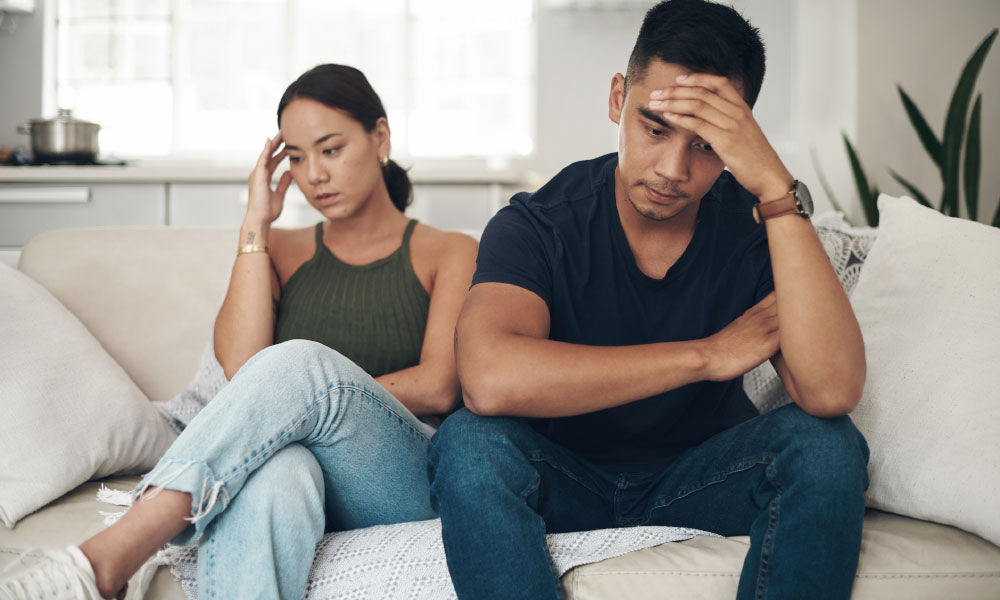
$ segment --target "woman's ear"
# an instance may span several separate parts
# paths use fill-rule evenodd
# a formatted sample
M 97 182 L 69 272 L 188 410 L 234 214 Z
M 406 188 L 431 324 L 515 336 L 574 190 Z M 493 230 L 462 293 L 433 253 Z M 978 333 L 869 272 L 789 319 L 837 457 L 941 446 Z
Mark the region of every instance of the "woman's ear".
M 388 157 L 391 149 L 391 131 L 386 117 L 380 117 L 376 122 L 373 132 L 377 146 L 378 153 L 380 157 Z

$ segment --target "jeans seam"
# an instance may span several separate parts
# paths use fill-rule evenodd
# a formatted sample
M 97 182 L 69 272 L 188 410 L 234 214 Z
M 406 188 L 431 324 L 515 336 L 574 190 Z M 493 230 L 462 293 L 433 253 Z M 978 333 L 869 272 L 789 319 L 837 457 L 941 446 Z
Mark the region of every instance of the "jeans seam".
M 725 470 L 717 472 L 708 478 L 688 487 L 678 491 L 671 495 L 658 496 L 646 516 L 647 521 L 653 511 L 668 506 L 677 500 L 681 499 L 705 488 L 722 482 L 731 475 L 748 470 L 761 464 L 769 465 L 776 456 L 771 453 L 764 453 L 758 456 L 745 458 L 738 461 Z
M 541 480 L 541 476 L 536 470 L 531 482 L 521 493 L 522 498 L 528 505 L 527 498 L 540 488 Z M 556 597 L 560 600 L 564 598 L 562 589 L 559 583 L 559 574 L 550 555 L 549 557 L 549 565 L 556 583 Z M 540 544 L 546 555 L 550 553 L 544 532 L 540 539 Z M 529 458 L 529 462 L 534 459 Z M 536 538 L 536 543 L 539 541 Z
M 594 489 L 586 482 L 579 478 L 573 473 L 560 465 L 545 455 L 539 452 L 536 452 L 528 457 L 529 462 L 543 462 L 553 469 L 563 474 L 597 497 L 603 499 L 604 496 L 598 491 Z
M 758 567 L 757 587 L 755 596 L 759 600 L 763 599 L 766 591 L 769 574 L 769 560 L 772 553 L 774 538 L 774 534 L 780 513 L 780 500 L 783 493 L 783 486 L 773 466 L 773 455 L 768 463 L 765 472 L 768 480 L 775 488 L 776 494 L 769 504 L 768 511 L 768 526 L 761 544 L 759 569 Z

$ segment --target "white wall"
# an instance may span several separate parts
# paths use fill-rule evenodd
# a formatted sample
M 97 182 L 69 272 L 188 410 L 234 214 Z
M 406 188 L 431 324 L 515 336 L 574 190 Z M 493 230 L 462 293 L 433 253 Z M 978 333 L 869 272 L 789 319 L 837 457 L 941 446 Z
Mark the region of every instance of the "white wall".
M 645 8 L 626 7 L 622 8 L 572 8 L 540 9 L 538 23 L 538 88 L 536 157 L 530 166 L 545 180 L 571 162 L 594 157 L 617 150 L 617 128 L 608 116 L 608 101 L 611 79 L 615 73 L 624 71 L 641 22 L 645 12 Z
M 29 137 L 16 132 L 16 127 L 32 118 L 42 117 L 42 56 L 43 2 L 39 0 L 32 14 L 18 16 L 11 32 L 6 23 L 0 30 L 0 146 L 30 146 Z
M 865 0 L 858 3 L 858 111 L 857 134 L 858 148 L 867 168 L 886 193 L 902 194 L 906 191 L 888 175 L 887 168 L 892 168 L 914 183 L 935 203 L 940 197 L 941 187 L 938 171 L 923 149 L 904 112 L 896 88 L 899 83 L 915 102 L 940 138 L 949 102 L 963 66 L 978 45 L 993 28 L 1000 27 L 1000 3 L 996 0 Z M 991 221 L 1000 198 L 1000 41 L 995 41 L 980 72 L 977 88 L 983 94 L 982 117 L 982 164 L 979 221 Z M 960 195 L 964 215 L 964 188 Z

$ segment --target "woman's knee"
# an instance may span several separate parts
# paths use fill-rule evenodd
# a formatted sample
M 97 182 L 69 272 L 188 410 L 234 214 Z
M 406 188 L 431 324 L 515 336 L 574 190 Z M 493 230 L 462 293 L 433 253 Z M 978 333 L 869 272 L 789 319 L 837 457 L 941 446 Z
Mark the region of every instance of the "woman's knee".
M 303 370 L 344 371 L 358 368 L 352 361 L 339 352 L 320 343 L 311 340 L 295 339 L 276 344 L 265 348 L 252 357 L 244 367 L 258 370 L 265 369 L 272 372 L 283 373 L 297 372 Z

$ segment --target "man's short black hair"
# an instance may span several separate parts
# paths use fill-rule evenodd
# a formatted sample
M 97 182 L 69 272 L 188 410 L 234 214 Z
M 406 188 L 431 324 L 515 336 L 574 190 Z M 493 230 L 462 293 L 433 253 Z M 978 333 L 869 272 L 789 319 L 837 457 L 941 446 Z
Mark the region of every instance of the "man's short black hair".
M 656 59 L 682 66 L 695 72 L 704 72 L 723 76 L 742 86 L 744 98 L 751 107 L 755 103 L 761 87 L 765 70 L 765 51 L 758 30 L 731 7 L 702 0 L 664 0 L 649 10 L 644 18 L 637 40 L 630 57 L 626 74 L 626 93 L 631 83 L 641 81 L 651 60 Z

